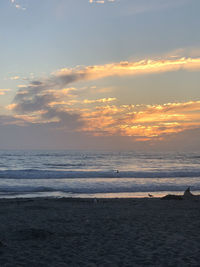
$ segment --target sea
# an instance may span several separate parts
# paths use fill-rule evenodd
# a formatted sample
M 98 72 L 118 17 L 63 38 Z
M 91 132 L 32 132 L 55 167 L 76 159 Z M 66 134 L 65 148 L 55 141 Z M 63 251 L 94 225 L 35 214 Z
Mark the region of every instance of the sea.
M 149 197 L 149 194 L 156 197 L 171 193 L 172 194 L 182 194 L 186 188 L 190 186 L 193 193 L 200 194 L 200 152 L 186 153 L 164 152 L 139 152 L 131 151 L 127 152 L 91 151 L 44 151 L 40 150 L 28 151 L 22 151 L 0 150 L 0 198 L 37 197 L 48 197 L 97 198 L 118 198 L 141 197 Z

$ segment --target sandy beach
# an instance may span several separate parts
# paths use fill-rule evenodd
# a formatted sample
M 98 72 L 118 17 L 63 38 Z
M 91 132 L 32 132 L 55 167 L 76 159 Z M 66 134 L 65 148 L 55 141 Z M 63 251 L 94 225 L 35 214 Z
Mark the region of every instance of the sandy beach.
M 199 266 L 200 239 L 200 203 L 199 199 L 189 200 L 134 199 L 99 199 L 96 204 L 93 199 L 20 199 L 0 200 L 0 266 L 67 266 L 131 266 Z

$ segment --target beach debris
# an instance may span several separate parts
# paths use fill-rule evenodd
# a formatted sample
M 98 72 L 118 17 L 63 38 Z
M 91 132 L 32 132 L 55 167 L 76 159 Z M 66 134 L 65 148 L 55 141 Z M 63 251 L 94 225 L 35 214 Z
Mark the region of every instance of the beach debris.
M 191 193 L 190 188 L 189 186 L 185 191 L 183 197 L 186 198 L 192 198 L 195 196 Z
M 188 187 L 184 192 L 184 194 L 182 195 L 173 195 L 169 194 L 161 198 L 161 199 L 168 200 L 173 200 L 171 199 L 178 200 L 189 199 L 193 199 L 197 197 L 199 197 L 194 195 L 193 195 L 190 190 L 190 187 Z
M 183 196 L 179 195 L 173 195 L 169 194 L 161 198 L 163 200 L 183 200 Z
M 149 193 L 148 196 L 151 198 L 155 197 L 153 195 Z

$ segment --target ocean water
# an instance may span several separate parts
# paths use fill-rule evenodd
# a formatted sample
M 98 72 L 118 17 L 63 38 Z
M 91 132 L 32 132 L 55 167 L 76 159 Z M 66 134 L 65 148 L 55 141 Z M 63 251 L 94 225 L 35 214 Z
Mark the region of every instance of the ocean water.
M 75 151 L 0 151 L 0 197 L 36 197 L 41 196 L 60 197 L 145 197 L 150 193 L 156 196 L 163 195 L 167 193 L 182 193 L 189 185 L 194 193 L 200 193 L 200 153 L 163 153 L 121 152 L 103 152 Z

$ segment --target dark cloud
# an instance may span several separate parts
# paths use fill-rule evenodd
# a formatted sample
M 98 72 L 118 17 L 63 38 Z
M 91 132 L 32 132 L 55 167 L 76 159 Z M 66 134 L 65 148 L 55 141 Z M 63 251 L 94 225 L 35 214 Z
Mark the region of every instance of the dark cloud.
M 22 113 L 20 114 L 27 113 L 42 110 L 47 108 L 47 104 L 54 100 L 54 98 L 53 96 L 48 94 L 46 95 L 40 95 L 42 96 L 35 94 L 37 95 L 32 96 L 32 98 L 31 99 L 21 98 L 19 102 L 17 104 L 15 108 L 15 111 L 18 113 Z
M 42 82 L 38 81 L 32 81 L 31 83 L 32 85 L 36 85 L 37 86 L 42 85 Z
M 72 112 L 66 111 L 58 107 L 51 107 L 50 103 L 62 100 L 62 94 L 59 99 L 58 95 L 61 90 L 66 87 L 71 83 L 77 81 L 82 80 L 86 78 L 86 73 L 67 73 L 63 75 L 52 75 L 49 79 L 38 81 L 40 80 L 32 81 L 31 80 L 30 84 L 25 87 L 19 89 L 14 99 L 13 103 L 15 104 L 13 109 L 15 113 L 20 114 L 28 114 L 36 112 L 42 111 L 41 118 L 45 120 L 45 119 L 50 120 L 56 118 L 58 120 L 57 124 L 64 126 L 68 129 L 74 129 L 82 125 L 80 114 Z M 65 93 L 65 97 L 67 100 L 67 96 Z
M 47 90 L 60 90 L 64 88 L 70 84 L 71 83 L 86 79 L 88 75 L 86 70 L 82 70 L 84 71 L 72 71 L 55 74 L 53 75 L 49 78 L 45 80 L 41 81 L 37 80 L 38 81 L 31 81 L 29 85 L 20 89 L 19 90 L 14 99 L 14 103 L 15 103 L 20 106 L 22 103 L 27 101 L 27 99 L 29 100 L 33 100 L 32 103 L 36 103 L 38 95 L 41 95 L 40 99 L 42 99 L 43 98 L 47 100 L 46 96 L 43 95 L 47 94 L 44 92 Z M 23 107 L 20 109 L 23 110 Z
M 73 114 L 63 111 L 61 111 L 55 108 L 48 108 L 46 113 L 43 116 L 43 118 L 51 119 L 54 118 L 58 118 L 59 120 L 60 121 L 56 124 L 59 124 L 59 126 L 63 126 L 68 129 L 72 130 L 77 128 L 81 126 L 84 123 L 80 120 L 80 116 L 79 114 L 71 113 Z
M 4 115 L 0 115 L 0 125 L 5 125 L 18 124 L 22 125 L 24 122 L 24 120 L 19 118 L 15 118 L 14 116 Z
M 54 77 L 54 79 L 52 81 L 52 85 L 57 86 L 59 86 L 61 88 L 71 83 L 79 81 L 86 79 L 87 79 L 87 72 L 81 72 L 83 73 L 76 72 L 78 73 L 72 73 L 58 76 Z

